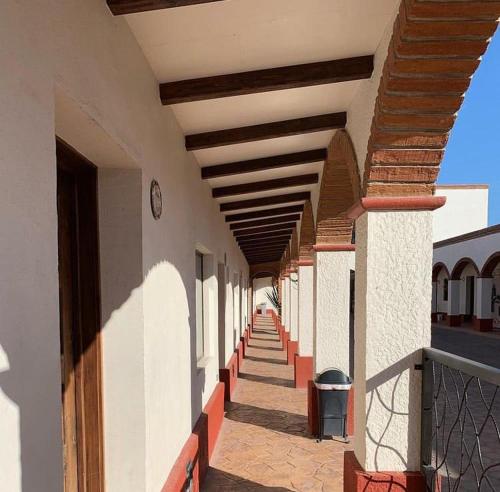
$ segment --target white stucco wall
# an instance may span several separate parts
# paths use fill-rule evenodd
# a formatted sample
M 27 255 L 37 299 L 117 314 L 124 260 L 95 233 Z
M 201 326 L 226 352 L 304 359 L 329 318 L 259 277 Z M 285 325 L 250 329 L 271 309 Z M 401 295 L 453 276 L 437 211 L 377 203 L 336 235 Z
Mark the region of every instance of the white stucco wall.
M 446 202 L 444 206 L 438 209 L 433 212 L 433 238 L 434 242 L 439 241 L 470 232 L 484 228 L 488 226 L 488 187 L 480 185 L 474 188 L 474 185 L 452 186 L 443 186 L 436 187 L 436 195 L 446 197 Z
M 104 409 L 106 451 L 119 449 L 127 474 L 113 469 L 119 457 L 106 457 L 106 490 L 130 490 L 130 473 L 144 474 L 145 481 L 133 490 L 160 491 L 171 467 L 218 379 L 216 324 L 210 326 L 210 355 L 203 368 L 196 367 L 195 346 L 194 249 L 200 244 L 213 255 L 214 265 L 226 255 L 230 270 L 248 274 L 248 268 L 212 198 L 208 184 L 201 181 L 198 164 L 184 149 L 184 138 L 170 109 L 160 106 L 157 83 L 124 18 L 112 17 L 104 1 L 52 0 L 43 3 L 43 16 L 30 2 L 2 1 L 0 60 L 3 75 L 0 79 L 1 132 L 0 185 L 2 200 L 0 220 L 9 237 L 1 236 L 0 322 L 0 372 L 0 440 L 11 444 L 0 448 L 0 474 L 5 490 L 62 490 L 62 461 L 60 429 L 60 387 L 55 138 L 56 132 L 100 167 L 123 167 L 141 169 L 141 259 L 134 266 L 135 278 L 126 278 L 128 291 L 121 285 L 119 294 L 105 294 L 109 319 L 103 319 L 105 356 L 122 360 L 134 338 L 140 342 L 142 329 L 144 387 L 142 401 L 130 405 L 130 395 L 118 386 L 130 384 L 131 375 L 105 367 Z M 163 197 L 163 216 L 156 222 L 150 214 L 149 187 L 153 176 L 160 183 Z M 128 434 L 136 425 L 145 425 L 145 441 Z M 128 407 L 114 425 L 109 423 L 116 408 Z M 140 352 L 131 363 L 140 371 Z M 124 340 L 116 348 L 118 325 Z M 114 246 L 110 238 L 102 247 Z M 212 303 L 212 318 L 218 303 Z

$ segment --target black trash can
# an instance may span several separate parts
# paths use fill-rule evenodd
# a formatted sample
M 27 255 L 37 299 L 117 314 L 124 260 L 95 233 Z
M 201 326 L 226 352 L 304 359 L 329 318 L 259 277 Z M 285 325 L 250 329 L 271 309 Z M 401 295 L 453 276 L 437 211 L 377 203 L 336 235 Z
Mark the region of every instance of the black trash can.
M 352 384 L 350 377 L 338 369 L 326 369 L 315 378 L 315 385 L 318 390 L 318 440 L 321 441 L 324 436 L 342 436 L 346 441 L 347 435 L 347 417 L 348 393 L 351 388 Z

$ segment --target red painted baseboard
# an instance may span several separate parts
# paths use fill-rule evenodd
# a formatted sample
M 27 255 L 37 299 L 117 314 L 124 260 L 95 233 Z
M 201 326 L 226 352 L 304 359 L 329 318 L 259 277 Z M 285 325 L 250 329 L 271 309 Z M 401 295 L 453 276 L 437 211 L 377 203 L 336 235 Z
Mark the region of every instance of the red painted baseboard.
M 231 401 L 231 397 L 233 393 L 236 386 L 238 374 L 238 356 L 236 351 L 231 357 L 226 367 L 227 368 L 219 369 L 219 379 L 221 383 L 224 383 L 224 393 L 225 401 Z
M 287 364 L 290 365 L 294 364 L 295 356 L 295 355 L 298 351 L 298 341 L 296 341 L 288 340 L 287 345 Z
M 447 322 L 449 326 L 460 326 L 462 321 L 461 316 L 459 315 L 449 315 L 447 318 Z
M 300 356 L 299 354 L 295 354 L 294 369 L 294 378 L 295 388 L 307 388 L 308 381 L 312 379 L 313 375 L 313 356 Z
M 388 471 L 382 472 L 368 472 L 363 470 L 358 461 L 353 451 L 344 451 L 344 492 L 422 492 L 426 490 L 425 483 L 425 479 L 422 473 L 418 472 L 392 472 Z
M 192 432 L 172 468 L 165 484 L 162 489 L 162 492 L 182 492 L 188 487 L 189 483 L 187 472 L 190 462 L 192 467 L 192 472 L 191 476 L 193 492 L 198 492 L 200 489 L 208 469 L 210 459 L 213 453 L 222 424 L 224 415 L 224 384 L 218 383 L 215 388 L 213 393 L 206 405 Z

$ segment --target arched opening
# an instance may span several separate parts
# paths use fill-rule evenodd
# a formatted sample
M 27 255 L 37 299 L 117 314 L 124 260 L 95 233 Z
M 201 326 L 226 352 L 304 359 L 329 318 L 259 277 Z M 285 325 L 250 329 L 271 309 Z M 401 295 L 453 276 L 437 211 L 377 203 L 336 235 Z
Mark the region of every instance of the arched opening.
M 495 252 L 487 259 L 481 271 L 481 294 L 483 298 L 481 304 L 482 310 L 486 312 L 481 314 L 489 317 L 491 312 L 491 320 L 483 323 L 488 329 L 489 327 L 499 329 L 500 327 L 500 252 Z
M 458 296 L 457 300 L 459 308 L 460 322 L 471 322 L 476 314 L 476 297 L 477 293 L 476 288 L 476 280 L 480 275 L 479 270 L 475 262 L 470 257 L 465 257 L 458 261 L 452 271 L 451 276 L 451 280 L 456 281 L 457 288 L 452 293 L 453 296 Z
M 344 130 L 338 130 L 330 142 L 328 149 L 327 158 L 325 162 L 322 177 L 317 212 L 316 237 L 316 244 L 320 245 L 335 244 L 350 244 L 352 240 L 354 221 L 345 214 L 351 206 L 359 200 L 361 191 L 356 155 L 349 134 Z
M 313 247 L 315 243 L 315 234 L 314 219 L 311 202 L 307 201 L 304 206 L 300 228 L 299 253 L 299 264 L 309 265 L 313 260 Z
M 481 277 L 493 277 L 493 275 L 498 269 L 499 264 L 500 266 L 500 251 L 496 252 L 489 257 L 486 261 L 481 271 Z
M 449 285 L 450 275 L 447 267 L 444 263 L 440 262 L 434 265 L 432 272 L 433 291 L 432 292 L 432 321 L 437 322 L 445 320 L 447 315 L 448 309 Z

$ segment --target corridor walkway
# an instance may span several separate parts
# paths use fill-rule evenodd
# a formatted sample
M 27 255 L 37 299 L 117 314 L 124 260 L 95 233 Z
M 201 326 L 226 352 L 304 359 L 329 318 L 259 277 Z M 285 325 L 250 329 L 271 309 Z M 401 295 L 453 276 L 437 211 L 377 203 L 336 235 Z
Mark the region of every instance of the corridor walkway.
M 349 445 L 333 441 L 324 441 L 319 444 L 307 433 L 307 391 L 293 388 L 293 366 L 286 365 L 286 353 L 283 351 L 270 317 L 260 316 L 257 321 L 237 387 L 233 396 L 233 402 L 226 405 L 226 413 L 221 433 L 204 486 L 203 491 L 311 491 L 334 492 L 342 490 L 343 452 Z

